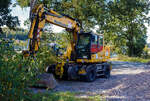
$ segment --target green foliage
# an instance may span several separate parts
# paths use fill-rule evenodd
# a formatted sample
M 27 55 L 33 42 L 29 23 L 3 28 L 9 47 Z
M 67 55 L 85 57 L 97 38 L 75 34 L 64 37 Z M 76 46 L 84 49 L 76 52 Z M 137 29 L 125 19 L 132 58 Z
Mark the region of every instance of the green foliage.
M 62 32 L 64 33 L 58 33 L 55 35 L 56 39 L 56 43 L 60 45 L 62 49 L 63 48 L 67 48 L 67 47 L 70 42 L 72 38 L 72 35 L 71 34 L 67 32 Z
M 18 24 L 19 26 L 19 22 L 18 17 L 14 16 L 11 15 L 11 9 L 9 7 L 11 4 L 11 0 L 0 0 L 0 33 L 2 33 L 2 31 L 1 27 L 5 25 L 12 29 L 14 29 Z
M 105 2 L 108 0 L 100 0 L 95 2 L 94 0 L 79 0 L 81 1 L 75 0 L 70 0 L 72 1 L 68 0 L 36 0 L 39 4 L 41 3 L 43 4 L 50 9 L 54 9 L 56 11 L 61 14 L 69 15 L 69 16 L 74 18 L 78 20 L 80 22 L 82 29 L 83 27 L 85 31 L 88 31 L 95 27 L 95 26 L 97 23 L 96 18 L 98 18 L 100 22 L 101 20 L 103 23 L 103 18 L 105 18 L 105 14 L 104 10 L 106 6 L 105 7 Z M 17 0 L 20 6 L 21 5 L 22 7 L 31 6 L 29 5 L 30 1 L 28 0 L 23 0 L 25 1 L 19 0 Z M 101 17 L 101 18 L 99 17 L 100 15 Z
M 26 70 L 23 65 L 25 64 L 21 64 L 22 62 L 22 58 L 21 56 L 16 54 L 12 47 L 8 42 L 4 41 L 1 40 L 0 45 L 0 76 L 0 96 L 3 100 L 7 101 L 9 100 L 13 100 L 18 101 L 26 99 L 28 94 L 27 85 L 31 83 L 29 81 L 33 79 L 30 73 L 32 72 L 26 72 Z
M 37 54 L 37 56 L 35 58 L 35 62 L 36 62 L 39 69 L 40 69 L 40 73 L 43 72 L 45 72 L 46 67 L 50 65 L 51 64 L 53 64 L 57 62 L 58 58 L 56 55 L 56 54 L 50 47 L 46 46 L 43 47 L 42 46 Z
M 62 48 L 66 49 L 70 38 L 69 39 L 69 34 L 64 32 L 65 33 L 57 33 L 57 34 L 50 32 L 52 31 L 47 32 L 48 31 L 44 32 L 43 31 L 42 38 L 40 48 L 38 52 L 36 58 L 38 59 L 36 60 L 39 64 L 40 65 L 44 68 L 51 64 L 53 64 L 59 61 L 60 61 L 60 57 L 56 56 L 56 50 L 53 49 L 52 46 L 48 45 L 51 43 L 57 44 L 58 46 L 58 48 Z M 60 51 L 63 53 L 64 51 L 65 50 Z
M 145 15 L 148 13 L 149 9 L 149 1 L 147 0 L 122 0 L 118 1 L 116 0 L 114 1 L 110 1 L 108 4 L 109 18 L 107 22 L 106 21 L 106 26 L 104 26 L 106 33 L 105 31 L 105 35 L 106 39 L 118 48 L 125 50 L 125 54 L 126 54 L 129 56 L 141 56 L 144 46 L 145 48 L 146 40 L 146 28 L 144 24 L 147 22 L 148 22 L 148 18 Z
M 145 59 L 146 59 L 150 58 L 150 55 L 148 54 L 149 50 L 148 45 L 145 45 L 145 49 L 144 47 L 143 52 L 141 57 Z
M 46 6 L 51 9 L 53 9 L 61 14 L 62 13 L 69 15 L 74 18 L 78 19 L 81 25 L 85 31 L 88 31 L 95 28 L 97 25 L 97 32 L 100 33 L 104 34 L 105 38 L 107 44 L 113 45 L 117 52 L 125 54 L 129 56 L 141 56 L 144 47 L 146 43 L 146 30 L 145 23 L 149 23 L 149 19 L 146 15 L 148 14 L 149 10 L 149 0 L 95 0 L 97 1 L 91 0 L 63 0 L 36 0 L 39 2 L 37 3 L 42 3 Z M 24 6 L 28 6 L 25 4 L 29 4 L 29 1 L 29 0 L 24 1 L 28 3 L 24 3 Z M 22 6 L 23 1 L 18 0 L 19 4 L 21 3 Z
M 25 7 L 29 6 L 30 0 L 17 0 L 19 4 L 21 7 Z
M 44 72 L 45 68 L 44 67 L 49 63 L 51 63 L 54 57 L 51 57 L 49 56 L 50 52 L 45 51 L 44 48 L 43 48 L 41 53 L 37 54 L 37 57 L 35 58 L 29 57 L 25 59 L 23 57 L 21 54 L 17 54 L 14 50 L 12 46 L 15 45 L 11 42 L 10 44 L 10 40 L 6 41 L 4 40 L 0 40 L 0 76 L 0 98 L 4 100 L 5 101 L 13 100 L 16 101 L 26 101 L 30 100 L 31 94 L 30 89 L 29 91 L 28 87 L 35 84 L 38 79 L 35 77 L 39 74 L 43 72 Z
M 63 92 L 59 92 L 55 93 L 43 93 L 33 94 L 31 101 L 33 99 L 37 101 L 82 101 L 84 100 L 80 100 L 79 98 L 74 97 L 74 94 L 73 93 L 65 92 L 67 93 Z
M 40 101 L 104 101 L 106 100 L 102 100 L 101 97 L 102 96 L 96 95 L 98 96 L 94 96 L 83 98 L 76 97 L 81 94 L 83 93 L 81 93 L 75 92 L 77 93 L 73 92 L 52 92 L 50 93 L 41 93 L 33 94 L 32 96 L 32 100 L 35 99 L 33 100 Z

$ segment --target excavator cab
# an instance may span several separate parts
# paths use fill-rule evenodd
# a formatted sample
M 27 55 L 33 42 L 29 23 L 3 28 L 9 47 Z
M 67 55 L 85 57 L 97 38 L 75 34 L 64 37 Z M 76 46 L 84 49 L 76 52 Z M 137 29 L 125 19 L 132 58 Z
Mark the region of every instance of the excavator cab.
M 78 35 L 78 41 L 76 47 L 77 59 L 91 59 L 91 55 L 94 54 L 95 54 L 103 50 L 103 45 L 104 47 L 103 42 L 103 35 L 94 34 L 93 32 L 89 32 L 87 33 L 82 33 Z

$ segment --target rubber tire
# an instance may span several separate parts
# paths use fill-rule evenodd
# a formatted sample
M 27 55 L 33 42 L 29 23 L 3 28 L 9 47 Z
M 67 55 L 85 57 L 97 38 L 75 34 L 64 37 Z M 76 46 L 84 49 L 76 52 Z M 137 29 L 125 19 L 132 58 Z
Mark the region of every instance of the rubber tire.
M 107 68 L 106 69 L 104 72 L 104 77 L 106 78 L 110 78 L 110 70 L 111 69 Z
M 68 79 L 73 80 L 75 80 L 79 78 L 78 75 L 78 67 L 76 66 L 72 67 L 71 65 L 68 69 Z
M 96 77 L 96 69 L 91 69 L 93 70 L 88 71 L 86 77 L 85 75 L 85 79 L 87 82 L 91 82 L 95 81 Z

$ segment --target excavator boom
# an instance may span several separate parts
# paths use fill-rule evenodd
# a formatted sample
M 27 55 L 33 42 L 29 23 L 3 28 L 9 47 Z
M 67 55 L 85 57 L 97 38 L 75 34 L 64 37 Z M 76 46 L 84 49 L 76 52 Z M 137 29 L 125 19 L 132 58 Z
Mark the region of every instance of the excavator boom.
M 68 16 L 59 14 L 56 12 L 52 10 L 50 10 L 44 7 L 42 3 L 41 5 L 39 5 L 35 6 L 32 10 L 31 21 L 31 25 L 30 30 L 28 36 L 29 40 L 30 38 L 29 47 L 29 51 L 23 52 L 25 53 L 24 56 L 29 56 L 29 54 L 32 54 L 33 55 L 38 51 L 40 43 L 40 38 L 42 34 L 43 29 L 46 23 L 50 23 L 64 28 L 68 31 L 71 31 L 73 34 L 73 41 L 70 43 L 72 43 L 71 47 L 72 45 L 72 50 L 74 50 L 74 45 L 77 41 L 77 35 L 80 31 L 79 23 L 74 19 Z

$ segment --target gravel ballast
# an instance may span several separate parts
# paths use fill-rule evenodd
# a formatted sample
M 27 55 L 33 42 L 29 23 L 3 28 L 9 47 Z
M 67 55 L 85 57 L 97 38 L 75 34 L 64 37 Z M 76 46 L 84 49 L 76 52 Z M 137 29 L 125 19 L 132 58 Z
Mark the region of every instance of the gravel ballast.
M 62 91 L 67 92 L 65 91 L 76 92 L 82 92 L 76 97 L 85 97 L 99 95 L 103 97 L 108 101 L 150 101 L 150 66 L 140 63 L 123 62 L 115 61 L 117 62 L 113 62 L 113 69 L 111 73 L 111 77 L 109 79 L 101 78 L 96 79 L 96 81 L 92 82 L 71 81 L 58 81 L 59 86 L 55 88 L 54 91 Z

